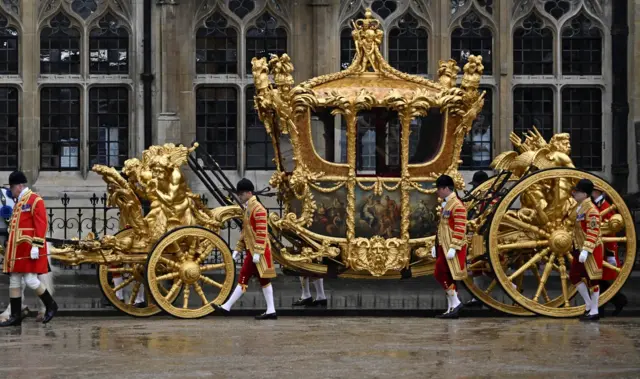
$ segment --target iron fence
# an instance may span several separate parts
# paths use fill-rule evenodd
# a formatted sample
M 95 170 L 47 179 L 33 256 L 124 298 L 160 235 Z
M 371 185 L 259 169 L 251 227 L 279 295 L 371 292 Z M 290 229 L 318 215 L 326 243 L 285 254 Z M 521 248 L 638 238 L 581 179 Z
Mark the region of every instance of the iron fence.
M 48 219 L 48 234 L 49 238 L 66 239 L 84 239 L 90 231 L 97 238 L 117 233 L 120 228 L 119 217 L 120 213 L 118 208 L 108 206 L 106 193 L 100 196 L 93 194 L 88 200 L 90 206 L 75 206 L 71 205 L 73 199 L 66 193 L 60 198 L 61 206 L 50 206 L 51 202 L 47 205 Z M 220 235 L 233 250 L 234 245 L 232 239 L 233 233 L 239 231 L 236 222 L 228 222 L 221 231 Z M 87 264 L 76 266 L 70 266 L 57 263 L 55 265 L 65 270 L 95 269 L 97 265 Z M 282 217 L 283 204 L 279 202 L 277 207 L 265 207 L 269 213 L 276 212 Z M 207 263 L 215 263 L 221 259 L 216 251 L 207 261 Z M 149 210 L 149 203 L 143 203 L 143 212 L 145 216 Z M 204 194 L 199 197 L 206 206 L 209 200 Z

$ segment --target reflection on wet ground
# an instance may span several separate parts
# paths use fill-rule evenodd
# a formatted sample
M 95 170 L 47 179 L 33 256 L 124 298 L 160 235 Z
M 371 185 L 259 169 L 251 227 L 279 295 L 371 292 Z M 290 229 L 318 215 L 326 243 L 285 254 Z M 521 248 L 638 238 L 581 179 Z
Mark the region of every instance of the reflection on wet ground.
M 0 378 L 85 378 L 98 377 L 124 379 L 135 378 L 421 378 L 429 377 L 456 378 L 549 378 L 568 377 L 585 378 L 640 377 L 640 318 L 607 319 L 590 325 L 574 320 L 558 320 L 543 318 L 471 318 L 448 321 L 429 318 L 390 318 L 282 317 L 276 321 L 259 322 L 245 317 L 229 318 L 212 317 L 189 321 L 158 317 L 142 320 L 123 318 L 57 318 L 50 325 L 42 326 L 30 319 L 20 328 L 0 328 Z

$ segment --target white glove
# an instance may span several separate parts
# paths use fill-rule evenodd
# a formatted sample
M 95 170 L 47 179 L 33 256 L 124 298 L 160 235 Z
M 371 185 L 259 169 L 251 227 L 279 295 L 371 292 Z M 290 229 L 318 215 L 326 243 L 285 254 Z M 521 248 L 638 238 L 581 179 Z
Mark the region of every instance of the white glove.
M 606 261 L 610 264 L 614 266 L 617 266 L 617 263 L 615 257 L 611 256 L 610 256 L 606 258 Z
M 589 253 L 585 250 L 582 250 L 579 256 L 579 261 L 580 263 L 584 263 L 587 260 L 588 256 Z
M 260 254 L 256 254 L 258 253 L 254 254 L 253 255 L 253 262 L 254 264 L 258 264 L 260 260 Z
M 456 252 L 457 251 L 453 248 L 450 248 L 447 253 L 446 258 L 450 260 L 454 258 L 455 258 Z
M 232 254 L 232 258 L 235 262 L 239 262 L 240 254 L 239 252 L 234 250 Z
M 436 258 L 437 256 L 436 248 L 434 245 L 431 250 L 431 254 L 433 258 Z
M 39 248 L 34 246 L 31 249 L 30 255 L 31 259 L 37 260 L 39 257 Z

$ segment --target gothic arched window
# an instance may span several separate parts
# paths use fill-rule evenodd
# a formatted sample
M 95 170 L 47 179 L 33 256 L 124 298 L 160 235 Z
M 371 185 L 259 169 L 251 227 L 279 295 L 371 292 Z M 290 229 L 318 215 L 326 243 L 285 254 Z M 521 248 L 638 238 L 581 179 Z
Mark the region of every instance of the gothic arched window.
M 45 170 L 76 170 L 80 167 L 79 156 L 81 121 L 80 96 L 80 90 L 75 87 L 43 87 L 40 94 L 40 146 L 41 168 Z
M 100 164 L 121 168 L 128 157 L 129 125 L 130 116 L 129 111 L 129 93 L 127 87 L 92 87 L 89 92 L 89 137 L 88 141 L 89 155 L 89 165 Z
M 236 87 L 201 87 L 196 92 L 196 137 L 205 151 L 212 155 L 223 169 L 237 169 L 237 129 L 238 97 Z
M 71 21 L 63 13 L 57 13 L 49 22 L 49 26 L 43 28 L 40 34 L 40 70 L 41 74 L 80 74 L 80 34 L 79 30 L 71 25 Z
M 516 134 L 521 135 L 526 131 L 531 130 L 534 126 L 548 142 L 554 133 L 554 108 L 555 106 L 553 90 L 548 87 L 518 87 L 514 89 L 513 96 L 514 130 Z
M 582 14 L 567 22 L 562 30 L 562 75 L 602 75 L 602 32 L 592 21 Z
M 545 26 L 543 21 L 534 12 L 524 19 L 520 27 L 515 29 L 513 43 L 513 53 L 514 75 L 553 75 L 553 38 L 551 30 Z
M 270 54 L 280 55 L 286 52 L 287 48 L 287 33 L 284 27 L 280 27 L 277 18 L 266 12 L 255 21 L 255 25 L 247 30 L 246 37 L 246 60 L 247 64 L 246 69 L 249 74 L 252 68 L 251 61 L 254 56 L 260 58 L 265 57 L 269 59 Z
M 216 12 L 205 21 L 204 26 L 198 29 L 196 36 L 196 74 L 236 74 L 238 71 L 237 48 L 238 42 L 236 29 L 228 26 L 228 20 L 221 14 Z
M 399 20 L 396 27 L 392 28 L 389 33 L 389 53 L 388 62 L 395 68 L 403 72 L 414 74 L 427 74 L 428 68 L 428 34 L 426 29 L 419 26 L 418 20 L 410 14 L 405 14 Z
M 90 74 L 119 74 L 128 75 L 129 41 L 129 34 L 125 28 L 121 26 L 118 20 L 112 14 L 108 13 L 101 18 L 96 27 L 91 30 L 89 39 L 90 51 Z
M 259 117 L 254 105 L 255 88 L 252 85 L 246 88 L 246 165 L 247 169 L 275 169 L 275 165 L 273 159 L 275 155 L 271 139 Z
M 570 134 L 571 146 L 571 157 L 576 167 L 587 170 L 599 171 L 603 169 L 602 163 L 602 91 L 596 87 L 577 87 L 569 86 L 562 89 L 562 131 Z
M 379 15 L 382 19 L 386 19 L 390 15 L 397 9 L 397 2 L 394 0 L 377 0 L 372 3 L 371 7 L 372 11 Z
M 19 43 L 17 30 L 8 26 L 9 24 L 8 20 L 4 15 L 0 13 L 0 74 L 18 74 L 19 70 L 19 52 L 18 45 Z
M 492 54 L 493 36 L 491 31 L 488 27 L 484 25 L 483 21 L 478 14 L 472 11 L 463 17 L 460 23 L 460 26 L 453 30 L 451 37 L 451 55 L 457 62 L 461 69 L 467 62 L 469 55 L 481 55 L 483 59 L 484 71 L 484 75 L 492 75 Z
M 0 133 L 3 137 L 0 141 L 0 170 L 14 170 L 18 168 L 18 155 L 19 147 L 18 137 L 19 115 L 19 94 L 17 89 L 13 87 L 0 87 Z
M 255 6 L 255 2 L 252 0 L 230 0 L 227 5 L 229 9 L 241 19 L 254 10 Z

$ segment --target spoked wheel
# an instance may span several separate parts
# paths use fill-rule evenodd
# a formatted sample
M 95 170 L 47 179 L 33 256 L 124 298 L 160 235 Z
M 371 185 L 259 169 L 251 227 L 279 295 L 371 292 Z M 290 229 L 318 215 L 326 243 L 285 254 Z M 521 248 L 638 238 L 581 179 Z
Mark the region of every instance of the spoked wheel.
M 515 303 L 501 288 L 491 266 L 485 243 L 485 251 L 483 255 L 474 258 L 467 264 L 467 268 L 469 275 L 463 280 L 463 284 L 472 295 L 487 306 L 496 310 L 517 316 L 533 316 L 533 313 Z M 485 198 L 485 193 L 490 190 L 496 181 L 502 178 L 494 176 L 475 188 L 471 193 L 472 196 L 479 199 Z M 476 210 L 474 219 L 478 222 L 477 215 L 479 209 L 488 206 L 488 204 L 479 204 L 482 202 L 475 200 L 464 202 L 468 212 L 475 206 Z M 512 180 L 504 184 L 506 188 L 512 187 L 516 182 Z
M 187 226 L 174 229 L 168 233 L 157 242 L 148 258 L 147 265 L 147 281 L 149 285 L 151 294 L 159 307 L 175 317 L 190 319 L 203 317 L 213 312 L 212 303 L 221 304 L 228 296 L 233 286 L 235 277 L 235 268 L 229 247 L 218 235 L 205 228 Z M 173 283 L 167 294 L 159 290 L 164 282 Z M 174 306 L 172 298 L 182 292 L 182 297 L 178 298 Z
M 620 196 L 608 183 L 596 176 L 579 170 L 559 168 L 535 172 L 519 181 L 505 196 L 497 206 L 490 226 L 489 237 L 489 251 L 491 264 L 497 279 L 505 292 L 521 306 L 534 313 L 554 317 L 574 317 L 584 313 L 584 305 L 574 297 L 576 290 L 569 280 L 569 270 L 573 258 L 571 254 L 576 203 L 571 197 L 571 190 L 577 181 L 584 178 L 591 180 L 595 185 L 603 189 L 612 201 L 612 205 L 619 216 L 617 220 L 619 227 L 615 237 L 602 237 L 603 242 L 617 241 L 619 245 L 619 252 L 622 262 L 618 276 L 609 289 L 600 294 L 600 304 L 606 303 L 622 286 L 630 274 L 635 258 L 636 238 L 633 220 L 630 212 Z M 518 281 L 525 284 L 516 288 Z
M 119 263 L 108 265 L 100 265 L 97 270 L 97 273 L 102 293 L 114 307 L 134 317 L 149 317 L 162 311 L 149 296 L 149 291 L 144 285 L 145 264 L 141 263 Z M 144 306 L 135 306 L 135 301 L 141 291 L 144 291 Z M 130 229 L 126 229 L 115 234 L 121 237 L 125 237 L 133 231 Z M 122 282 L 116 286 L 113 279 L 118 276 L 122 277 Z M 122 300 L 117 295 L 118 290 L 122 290 Z M 168 291 L 162 288 L 160 290 Z

